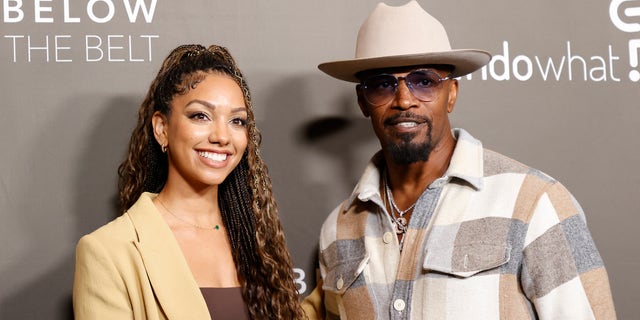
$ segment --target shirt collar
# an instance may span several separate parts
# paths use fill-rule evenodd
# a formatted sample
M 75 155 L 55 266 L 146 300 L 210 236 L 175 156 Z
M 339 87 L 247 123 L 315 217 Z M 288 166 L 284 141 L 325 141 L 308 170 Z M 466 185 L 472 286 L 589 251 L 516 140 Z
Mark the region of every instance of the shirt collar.
M 452 131 L 457 141 L 449 166 L 444 176 L 454 177 L 461 179 L 472 185 L 475 189 L 480 190 L 483 188 L 484 165 L 483 156 L 483 147 L 481 141 L 476 139 L 463 129 L 456 128 Z
M 476 139 L 463 129 L 455 128 L 452 132 L 456 140 L 456 145 L 448 168 L 444 176 L 436 181 L 444 180 L 450 181 L 453 177 L 464 181 L 471 185 L 474 189 L 479 190 L 483 188 L 483 150 L 482 143 Z M 381 175 L 384 165 L 384 159 L 380 150 L 371 159 L 365 169 L 363 174 L 354 189 L 352 193 L 345 203 L 344 210 L 348 209 L 356 198 L 363 202 L 372 201 L 381 203 L 381 198 L 379 190 Z

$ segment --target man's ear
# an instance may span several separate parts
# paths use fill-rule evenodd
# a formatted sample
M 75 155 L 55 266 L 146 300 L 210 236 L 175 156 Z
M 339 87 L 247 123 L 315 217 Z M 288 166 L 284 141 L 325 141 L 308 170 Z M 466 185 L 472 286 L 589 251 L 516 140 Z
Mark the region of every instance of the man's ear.
M 458 87 L 458 80 L 452 78 L 451 82 L 452 82 L 450 86 L 448 103 L 447 108 L 448 113 L 451 113 L 454 109 L 455 104 L 457 99 Z
M 153 128 L 154 136 L 157 142 L 162 146 L 168 146 L 167 130 L 168 120 L 165 115 L 159 111 L 155 111 L 152 117 L 152 124 Z
M 365 117 L 369 117 L 370 115 L 367 109 L 366 101 L 364 101 L 363 93 L 362 92 L 362 88 L 360 84 L 356 86 L 357 100 L 361 111 Z

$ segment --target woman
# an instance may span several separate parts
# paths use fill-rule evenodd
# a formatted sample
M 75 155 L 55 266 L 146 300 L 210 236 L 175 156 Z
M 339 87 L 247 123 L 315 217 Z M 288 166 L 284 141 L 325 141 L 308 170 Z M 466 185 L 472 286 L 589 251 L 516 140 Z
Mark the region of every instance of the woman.
M 150 88 L 139 112 L 138 124 L 132 135 L 127 159 L 119 166 L 119 188 L 122 216 L 81 239 L 77 247 L 73 300 L 76 319 L 299 319 L 303 316 L 293 279 L 291 259 L 286 249 L 284 237 L 271 191 L 271 183 L 259 152 L 260 134 L 255 124 L 249 90 L 243 76 L 228 51 L 218 46 L 185 45 L 174 49 L 165 60 Z

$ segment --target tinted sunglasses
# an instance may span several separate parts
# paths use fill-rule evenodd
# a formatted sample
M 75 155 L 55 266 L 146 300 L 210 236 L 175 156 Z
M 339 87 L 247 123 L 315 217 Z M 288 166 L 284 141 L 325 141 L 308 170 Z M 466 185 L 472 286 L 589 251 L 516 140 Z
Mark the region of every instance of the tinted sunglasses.
M 389 74 L 380 74 L 369 77 L 360 83 L 365 100 L 372 105 L 379 106 L 388 103 L 395 97 L 400 80 L 404 80 L 411 93 L 418 99 L 424 102 L 434 101 L 437 97 L 441 83 L 446 80 L 452 79 L 450 75 L 442 77 L 434 71 L 429 69 L 420 69 L 411 72 L 403 77 L 399 77 Z

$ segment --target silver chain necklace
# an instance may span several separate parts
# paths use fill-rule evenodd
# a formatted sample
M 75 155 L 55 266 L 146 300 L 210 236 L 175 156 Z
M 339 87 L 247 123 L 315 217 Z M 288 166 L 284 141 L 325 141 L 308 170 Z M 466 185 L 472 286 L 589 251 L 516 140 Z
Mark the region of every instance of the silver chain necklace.
M 175 214 L 170 210 L 168 209 L 160 198 L 156 198 L 162 207 L 171 215 L 177 219 L 187 224 L 199 229 L 208 230 L 219 230 L 220 228 L 218 224 L 212 227 L 208 227 L 199 225 L 189 221 Z
M 388 184 L 387 178 L 385 173 L 384 180 L 384 185 L 386 198 L 391 206 L 391 217 L 394 223 L 396 234 L 403 235 L 407 232 L 408 226 L 408 222 L 404 215 L 415 207 L 417 201 L 412 204 L 411 206 L 404 210 L 400 210 L 394 201 L 392 193 Z M 405 238 L 403 236 L 401 241 Z

